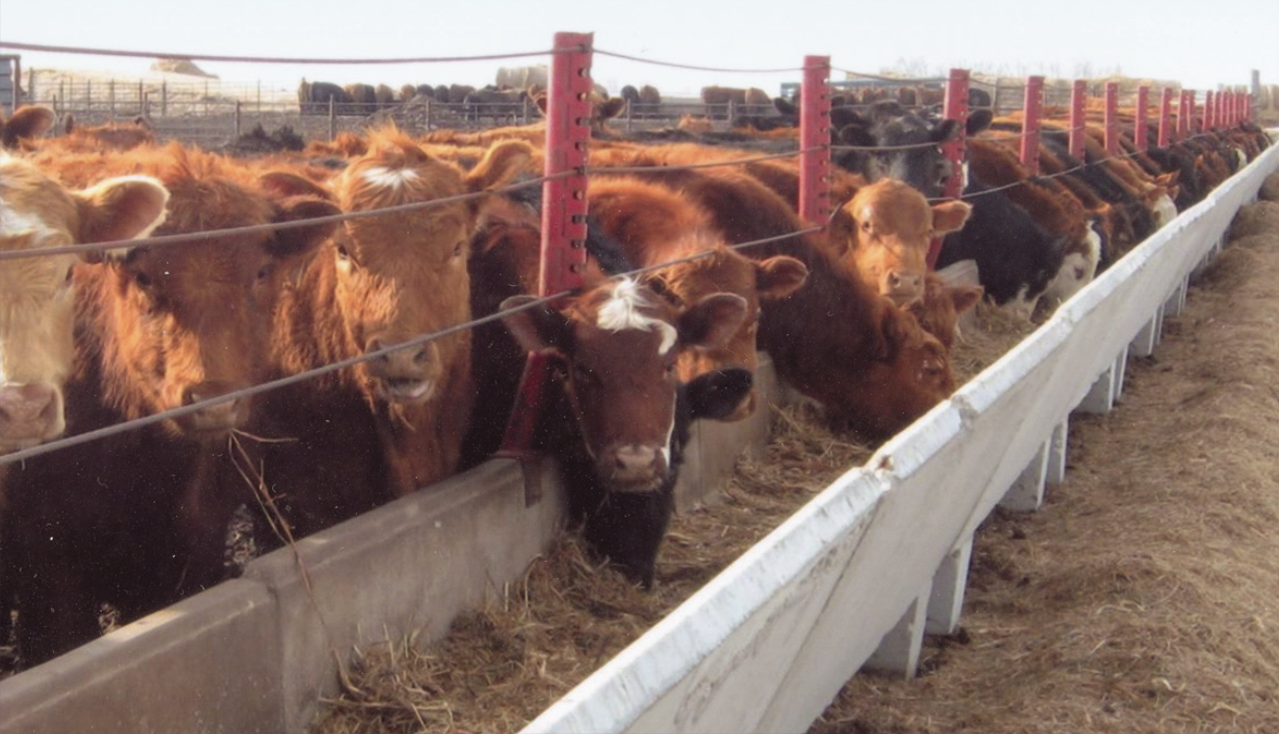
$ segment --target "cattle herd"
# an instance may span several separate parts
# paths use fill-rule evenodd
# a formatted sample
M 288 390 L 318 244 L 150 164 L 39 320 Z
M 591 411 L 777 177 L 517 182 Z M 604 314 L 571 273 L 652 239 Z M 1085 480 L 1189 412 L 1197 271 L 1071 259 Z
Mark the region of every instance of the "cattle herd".
M 1069 155 L 1065 122 L 1048 122 L 1038 153 L 1043 176 L 1030 176 L 1017 156 L 1021 120 L 977 110 L 967 122 L 967 167 L 954 169 L 938 148 L 961 132 L 961 124 L 892 100 L 854 108 L 835 103 L 832 214 L 824 227 L 808 226 L 796 212 L 801 179 L 797 160 L 759 154 L 798 149 L 793 126 L 740 127 L 728 135 L 680 130 L 630 137 L 609 130 L 601 111 L 590 150 L 583 286 L 557 298 L 539 298 L 544 125 L 413 136 L 389 126 L 292 151 L 235 158 L 174 142 L 162 145 L 133 129 L 124 143 L 116 126 L 48 136 L 54 114 L 40 107 L 21 108 L 0 129 L 0 453 L 22 457 L 0 464 L 0 610 L 26 667 L 41 663 L 99 635 L 104 604 L 127 622 L 222 581 L 239 570 L 227 542 L 232 519 L 251 515 L 256 550 L 271 550 L 476 465 L 500 449 L 531 353 L 550 378 L 531 414 L 531 445 L 558 458 L 569 492 L 571 513 L 589 545 L 638 583 L 648 586 L 673 504 L 673 488 L 692 420 L 738 420 L 761 408 L 751 381 L 758 351 L 768 352 L 782 381 L 823 406 L 830 419 L 873 441 L 889 437 L 946 398 L 956 387 L 949 360 L 959 315 L 983 298 L 1029 320 L 1070 295 L 1271 143 L 1250 123 L 1142 151 L 1125 139 L 1123 155 L 1108 155 L 1091 123 L 1083 161 Z M 953 282 L 944 266 L 975 260 L 980 284 Z M 33 446 L 93 432 L 96 438 L 27 457 Z M 940 199 L 953 176 L 966 176 L 962 200 Z M 934 266 L 927 258 L 933 239 L 944 238 Z M 318 104 L 323 94 L 311 83 L 304 101 Z

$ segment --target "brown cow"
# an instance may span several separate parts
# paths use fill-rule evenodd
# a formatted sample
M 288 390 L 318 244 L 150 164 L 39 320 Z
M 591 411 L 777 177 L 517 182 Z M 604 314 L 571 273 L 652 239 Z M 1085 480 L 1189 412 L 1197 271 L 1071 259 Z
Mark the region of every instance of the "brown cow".
M 65 430 L 63 384 L 73 368 L 73 310 L 72 267 L 82 258 L 71 253 L 22 259 L 0 260 L 0 455 L 55 438 Z M 157 179 L 139 176 L 111 178 L 83 191 L 68 191 L 27 161 L 0 154 L 0 253 L 144 237 L 163 221 L 168 193 Z
M 952 348 L 958 333 L 957 326 L 960 317 L 979 302 L 984 294 L 984 287 L 977 285 L 948 283 L 945 278 L 935 272 L 928 272 L 925 279 L 925 290 L 923 298 L 909 305 L 907 309 L 917 320 L 921 328 L 936 337 L 949 352 Z
M 679 377 L 685 382 L 713 371 L 739 367 L 754 371 L 757 364 L 755 331 L 761 302 L 784 297 L 802 285 L 807 269 L 796 259 L 782 255 L 755 261 L 729 248 L 707 212 L 666 187 L 634 178 L 591 178 L 587 194 L 590 210 L 605 232 L 620 243 L 628 260 L 636 267 L 648 267 L 705 253 L 708 255 L 644 275 L 645 282 L 676 303 L 687 307 L 716 292 L 734 293 L 744 299 L 749 316 L 720 347 L 686 351 L 679 360 Z M 758 397 L 753 389 L 727 420 L 740 420 L 754 413 Z
M 296 534 L 306 535 L 397 496 L 417 490 L 455 472 L 471 410 L 470 335 L 469 330 L 381 355 L 377 352 L 470 320 L 468 261 L 469 241 L 477 223 L 479 198 L 347 221 L 302 274 L 281 308 L 276 329 L 276 369 L 283 376 L 367 354 L 375 358 L 321 380 L 287 387 L 264 397 L 272 409 L 253 430 L 256 434 L 298 440 L 267 446 L 266 477 Z M 501 186 L 521 170 L 530 152 L 527 144 L 513 140 L 496 146 L 469 173 L 429 155 L 404 134 L 389 128 L 369 134 L 368 153 L 351 161 L 343 173 L 329 184 L 344 212 L 359 212 L 484 192 Z
M 224 559 L 227 524 L 238 503 L 256 505 L 228 450 L 228 436 L 250 418 L 250 401 L 242 397 L 208 404 L 181 415 L 30 460 L 11 468 L 7 481 L 9 507 L 0 530 L 2 584 L 18 603 L 20 647 L 26 664 L 38 663 L 98 635 L 98 604 L 110 602 L 126 622 L 220 581 L 226 574 Z M 66 386 L 68 432 L 80 433 L 200 402 L 263 381 L 267 376 L 273 309 L 282 284 L 328 234 L 330 226 L 314 225 L 222 235 L 166 246 L 141 243 L 109 250 L 106 264 L 76 267 L 76 367 Z M 162 235 L 288 223 L 338 213 L 337 206 L 313 197 L 275 195 L 260 185 L 257 175 L 217 156 L 173 145 L 106 156 L 59 156 L 47 163 L 68 179 L 93 179 L 126 172 L 145 172 L 158 178 L 170 192 L 168 217 L 154 233 Z
M 829 413 L 868 437 L 882 438 L 897 432 L 950 394 L 954 388 L 948 353 L 940 341 L 920 328 L 915 318 L 875 291 L 857 271 L 853 259 L 843 257 L 821 236 L 795 237 L 742 250 L 755 259 L 788 254 L 808 267 L 808 277 L 803 286 L 787 297 L 763 303 L 758 337 L 760 348 L 770 354 L 781 378 L 804 394 L 823 404 Z M 791 207 L 778 194 L 752 178 L 715 168 L 680 172 L 680 189 L 707 209 L 732 244 L 783 236 L 805 228 Z

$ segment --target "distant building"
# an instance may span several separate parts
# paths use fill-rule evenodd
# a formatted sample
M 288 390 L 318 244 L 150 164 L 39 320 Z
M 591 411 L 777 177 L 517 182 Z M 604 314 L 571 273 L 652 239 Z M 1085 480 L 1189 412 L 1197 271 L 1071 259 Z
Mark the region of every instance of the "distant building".
M 12 114 L 13 110 L 14 82 L 13 76 L 14 62 L 17 57 L 10 55 L 0 55 L 0 107 L 6 116 Z

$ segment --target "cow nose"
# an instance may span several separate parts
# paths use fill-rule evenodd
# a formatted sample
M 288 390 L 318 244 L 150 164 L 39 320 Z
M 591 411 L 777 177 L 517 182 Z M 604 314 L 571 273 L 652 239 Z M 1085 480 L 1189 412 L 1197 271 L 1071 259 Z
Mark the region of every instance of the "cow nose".
M 179 421 L 189 430 L 202 431 L 225 431 L 240 427 L 248 418 L 248 400 L 242 396 L 204 407 Z M 237 388 L 227 383 L 209 381 L 188 387 L 183 393 L 183 405 L 190 405 L 233 392 Z
M 613 460 L 612 483 L 620 489 L 632 489 L 643 490 L 649 488 L 660 476 L 664 468 L 661 453 L 656 447 L 635 444 L 618 447 L 612 452 Z
M 0 388 L 0 437 L 9 436 L 27 438 L 43 437 L 55 421 L 56 392 L 53 386 L 42 383 L 28 383 L 26 384 L 7 384 Z
M 420 345 L 405 347 L 371 359 L 369 366 L 378 376 L 391 377 L 411 377 L 423 375 L 434 367 L 437 357 L 437 350 L 433 342 Z M 370 339 L 365 354 L 370 354 L 393 345 L 381 336 Z
M 922 274 L 914 271 L 893 270 L 886 273 L 884 282 L 888 296 L 900 305 L 906 305 L 921 297 L 923 293 L 924 279 Z

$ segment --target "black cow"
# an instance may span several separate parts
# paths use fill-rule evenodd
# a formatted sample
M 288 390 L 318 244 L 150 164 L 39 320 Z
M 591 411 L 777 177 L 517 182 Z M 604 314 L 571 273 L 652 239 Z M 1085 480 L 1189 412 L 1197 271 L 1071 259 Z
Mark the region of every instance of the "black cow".
M 304 80 L 299 88 L 299 101 L 302 114 L 328 114 L 330 102 L 336 105 L 348 106 L 352 101 L 350 95 L 339 85 L 327 82 L 308 82 Z

